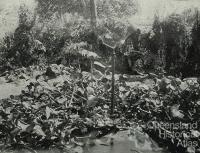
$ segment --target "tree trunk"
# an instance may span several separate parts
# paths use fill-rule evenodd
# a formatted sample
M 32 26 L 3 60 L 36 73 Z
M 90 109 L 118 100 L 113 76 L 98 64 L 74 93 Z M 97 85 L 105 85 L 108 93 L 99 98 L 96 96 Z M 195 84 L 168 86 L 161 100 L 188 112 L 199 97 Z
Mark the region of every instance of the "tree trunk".
M 83 14 L 84 18 L 88 19 L 88 7 L 87 9 L 88 3 L 86 3 L 86 0 L 80 0 L 82 1 L 83 9 Z
M 96 0 L 90 0 L 90 9 L 91 23 L 91 28 L 96 35 L 96 25 L 97 19 L 96 4 Z M 95 61 L 91 60 L 91 72 L 93 76 L 93 62 Z M 95 52 L 95 44 L 96 46 L 95 42 L 93 45 L 92 43 L 92 51 Z
M 96 0 L 90 0 L 90 6 L 91 20 L 91 26 L 94 32 L 96 31 L 97 17 L 96 4 Z

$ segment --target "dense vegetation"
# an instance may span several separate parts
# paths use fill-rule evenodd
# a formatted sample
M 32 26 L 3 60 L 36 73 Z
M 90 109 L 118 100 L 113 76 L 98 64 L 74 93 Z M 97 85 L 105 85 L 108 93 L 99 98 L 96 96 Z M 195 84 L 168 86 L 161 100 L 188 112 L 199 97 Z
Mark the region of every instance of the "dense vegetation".
M 39 54 L 43 52 L 44 57 L 48 63 L 53 63 L 66 60 L 68 59 L 63 60 L 64 54 L 68 53 L 70 48 L 77 48 L 78 43 L 87 42 L 86 46 L 80 46 L 91 50 L 91 44 L 93 46 L 92 50 L 101 55 L 105 54 L 100 41 L 99 38 L 106 40 L 106 43 L 112 42 L 119 43 L 121 39 L 133 33 L 134 37 L 132 39 L 134 49 L 138 51 L 148 51 L 154 58 L 147 60 L 143 63 L 143 69 L 155 69 L 156 65 L 158 65 L 167 71 L 167 73 L 184 77 L 199 75 L 199 62 L 198 64 L 199 54 L 199 19 L 198 10 L 187 10 L 180 15 L 176 14 L 171 15 L 160 22 L 159 16 L 155 16 L 152 28 L 149 32 L 139 32 L 139 36 L 134 32 L 139 30 L 132 28 L 126 19 L 131 15 L 137 12 L 137 5 L 131 1 L 124 2 L 116 1 L 109 3 L 102 1 L 98 1 L 97 6 L 97 16 L 96 35 L 91 35 L 92 32 L 90 22 L 90 10 L 89 12 L 90 5 L 89 1 L 73 2 L 66 2 L 56 1 L 53 3 L 38 1 L 38 6 L 33 15 L 26 7 L 26 5 L 21 5 L 19 13 L 19 24 L 14 33 L 9 33 L 5 37 L 1 46 L 1 63 L 5 66 L 6 61 L 18 63 L 29 56 L 27 63 L 22 63 L 23 67 L 34 63 L 34 50 L 39 50 L 41 49 L 35 48 L 35 40 L 39 40 L 46 49 L 46 52 L 40 50 Z M 118 11 L 117 7 L 122 8 L 126 8 L 126 11 L 122 10 Z M 121 52 L 126 52 L 126 48 L 122 47 Z M 106 50 L 107 54 L 111 55 L 110 50 Z M 24 57 L 19 57 L 22 53 Z M 18 61 L 12 61 L 13 58 Z M 78 9 L 81 7 L 86 9 Z M 10 64 L 13 66 L 17 64 Z
M 199 152 L 200 123 L 199 116 L 200 83 L 198 78 L 200 74 L 200 26 L 198 10 L 187 10 L 181 14 L 173 14 L 161 21 L 156 15 L 150 32 L 144 32 L 131 26 L 127 18 L 137 12 L 137 3 L 131 0 L 126 1 L 116 0 L 99 0 L 96 4 L 96 12 L 93 11 L 93 0 L 70 0 L 66 1 L 60 0 L 51 1 L 37 0 L 38 6 L 33 14 L 25 5 L 21 5 L 19 12 L 19 24 L 13 33 L 6 34 L 0 47 L 0 83 L 18 83 L 23 80 L 26 84 L 20 95 L 11 95 L 5 99 L 0 100 L 0 142 L 2 151 L 12 149 L 27 149 L 33 152 L 35 148 L 48 149 L 54 147 L 58 148 L 65 152 L 71 152 L 77 146 L 85 147 L 89 139 L 99 138 L 110 133 L 116 133 L 121 130 L 131 130 L 136 124 L 162 147 L 174 153 L 193 152 Z M 114 47 L 116 63 L 115 91 L 112 93 L 112 77 L 110 68 L 112 55 Z M 111 93 L 115 95 L 114 100 L 115 105 L 113 114 L 110 109 Z M 167 125 L 177 125 L 180 123 L 186 129 L 165 126 Z M 160 132 L 165 133 L 165 137 L 160 137 Z M 84 137 L 88 140 L 78 140 Z M 196 126 L 188 128 L 191 124 Z M 191 76 L 195 78 L 186 78 Z

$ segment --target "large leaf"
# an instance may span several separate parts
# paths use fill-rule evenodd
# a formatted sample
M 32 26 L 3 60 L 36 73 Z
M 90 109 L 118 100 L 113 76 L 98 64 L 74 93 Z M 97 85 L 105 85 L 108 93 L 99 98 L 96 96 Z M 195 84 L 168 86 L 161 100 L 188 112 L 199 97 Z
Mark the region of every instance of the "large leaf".
M 41 136 L 45 137 L 46 135 L 42 129 L 41 126 L 37 125 L 33 128 L 33 133 L 35 133 Z
M 88 97 L 87 106 L 90 107 L 95 107 L 98 102 L 99 98 L 97 96 L 91 95 L 89 96 Z
M 94 52 L 89 51 L 87 50 L 83 49 L 78 52 L 83 56 L 85 56 L 89 58 L 101 58 Z
M 107 67 L 101 63 L 97 61 L 94 61 L 94 65 L 96 65 L 104 69 Z
M 18 127 L 20 127 L 22 131 L 26 131 L 26 129 L 31 125 L 27 124 L 26 124 L 20 121 L 18 121 Z
M 174 105 L 170 108 L 171 112 L 171 113 L 173 117 L 182 119 L 184 116 L 184 115 L 179 109 L 179 105 Z
M 51 114 L 51 110 L 47 105 L 46 110 L 46 117 L 48 120 Z

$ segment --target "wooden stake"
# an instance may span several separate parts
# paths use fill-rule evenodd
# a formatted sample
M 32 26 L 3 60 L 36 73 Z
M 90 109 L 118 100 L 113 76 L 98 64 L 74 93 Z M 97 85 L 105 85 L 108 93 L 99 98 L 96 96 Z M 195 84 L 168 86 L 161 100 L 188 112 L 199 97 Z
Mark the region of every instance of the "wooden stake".
M 113 49 L 112 62 L 112 91 L 111 95 L 112 93 L 111 98 L 111 115 L 113 115 L 114 111 L 114 106 L 115 108 L 114 104 L 115 98 L 115 76 L 114 78 L 115 72 L 115 49 Z

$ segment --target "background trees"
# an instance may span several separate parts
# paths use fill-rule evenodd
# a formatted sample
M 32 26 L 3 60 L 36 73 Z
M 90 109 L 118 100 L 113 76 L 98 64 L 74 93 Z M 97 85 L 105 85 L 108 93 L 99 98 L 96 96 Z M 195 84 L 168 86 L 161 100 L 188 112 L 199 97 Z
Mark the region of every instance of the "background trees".
M 96 21 L 95 26 L 95 31 L 97 35 L 103 38 L 109 38 L 108 41 L 112 41 L 116 42 L 125 37 L 126 33 L 127 33 L 126 29 L 129 25 L 127 18 L 137 12 L 137 5 L 136 1 L 130 0 L 126 1 L 114 0 L 106 1 L 108 0 L 88 0 L 74 1 L 71 0 L 67 1 L 57 0 L 52 2 L 50 1 L 45 1 L 37 0 L 38 2 L 37 13 L 38 15 L 36 27 L 37 31 L 36 35 L 39 39 L 43 41 L 47 47 L 47 53 L 50 61 L 55 61 L 54 59 L 59 56 L 60 52 L 67 49 L 67 43 L 71 42 L 75 43 L 83 41 L 86 41 L 90 43 L 90 40 L 97 40 L 91 36 L 93 35 L 90 35 L 94 29 L 91 28 L 91 19 Z M 95 2 L 96 6 L 96 12 L 91 13 L 92 5 L 93 1 Z M 96 14 L 97 19 L 92 19 L 95 15 Z M 97 48 L 94 50 L 98 50 Z
M 199 62 L 200 54 L 200 39 L 199 41 L 200 35 L 200 28 L 199 17 L 199 13 L 200 12 L 196 11 L 193 16 L 194 20 L 194 23 L 191 30 L 191 44 L 188 49 L 187 63 L 188 69 L 189 71 L 190 69 L 191 74 L 194 75 L 200 75 L 200 60 Z
M 88 42 L 83 46 L 89 50 L 93 50 L 101 55 L 110 55 L 110 50 L 106 48 L 98 38 L 100 37 L 110 43 L 115 43 L 132 33 L 127 28 L 132 26 L 127 19 L 138 11 L 137 1 L 129 0 L 124 1 L 120 0 L 97 0 L 70 0 L 66 1 L 60 0 L 51 1 L 43 0 L 37 0 L 37 6 L 34 13 L 30 12 L 24 5 L 18 13 L 19 23 L 14 33 L 6 36 L 1 46 L 1 52 L 12 55 L 17 55 L 13 58 L 21 60 L 19 54 L 24 55 L 32 50 L 32 42 L 36 39 L 43 43 L 46 48 L 46 56 L 49 63 L 60 63 L 61 59 L 65 56 L 66 51 L 73 46 L 76 47 L 78 43 Z M 200 56 L 199 37 L 200 37 L 199 18 L 198 11 L 189 9 L 178 15 L 176 14 L 172 14 L 164 19 L 161 20 L 157 14 L 155 16 L 151 31 L 145 32 L 142 31 L 137 37 L 137 43 L 134 39 L 134 33 L 132 38 L 133 48 L 140 51 L 148 51 L 152 56 L 145 56 L 152 58 L 146 60 L 143 67 L 154 70 L 155 66 L 158 62 L 154 62 L 156 58 L 160 61 L 158 66 L 162 66 L 169 74 L 178 75 L 182 74 L 183 76 L 196 75 L 200 75 L 200 64 L 198 60 Z M 104 48 L 105 52 L 98 52 L 99 48 Z M 91 49 L 91 44 L 95 44 L 95 48 Z M 92 9 L 93 5 L 97 9 Z M 122 50 L 126 48 L 121 46 Z M 91 32 L 95 31 L 96 35 Z M 96 28 L 91 28 L 91 26 Z
M 185 70 L 183 70 L 187 67 L 186 60 L 188 56 L 190 45 L 191 47 L 191 40 L 193 36 L 190 33 L 190 28 L 188 28 L 189 20 L 187 22 L 186 17 L 186 15 L 171 14 L 171 15 L 166 18 L 165 20 L 161 21 L 158 16 L 155 16 L 155 18 L 152 27 L 152 31 L 146 34 L 145 33 L 146 37 L 143 38 L 144 42 L 144 47 L 158 57 L 166 71 L 171 74 L 174 75 L 187 75 Z

